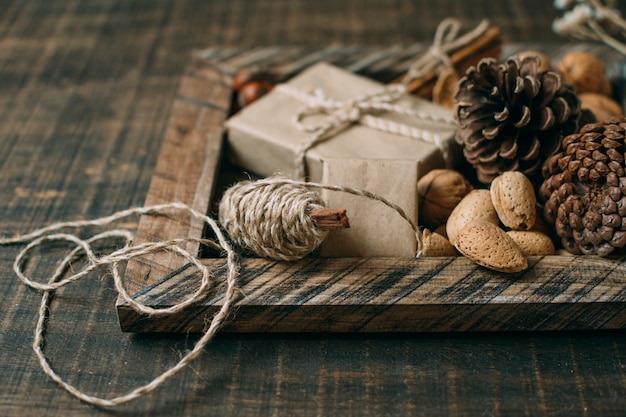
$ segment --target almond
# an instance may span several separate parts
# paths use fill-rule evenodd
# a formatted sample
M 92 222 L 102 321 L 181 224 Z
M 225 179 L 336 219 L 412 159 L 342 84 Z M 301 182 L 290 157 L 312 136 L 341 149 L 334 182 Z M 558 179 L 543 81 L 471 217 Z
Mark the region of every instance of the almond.
M 505 226 L 514 230 L 527 230 L 532 228 L 536 219 L 536 198 L 533 186 L 529 179 L 522 173 L 518 171 L 507 171 L 495 178 L 490 187 L 491 199 L 500 220 Z
M 450 242 L 454 245 L 458 233 L 470 220 L 483 220 L 497 225 L 499 221 L 488 190 L 482 189 L 476 189 L 469 192 L 455 207 L 450 214 L 446 226 L 446 233 Z
M 470 220 L 459 232 L 455 242 L 455 246 L 459 252 L 477 264 L 496 271 L 511 273 L 522 271 L 528 267 L 528 263 L 520 248 L 506 232 L 492 223 L 482 220 Z
M 545 234 L 535 230 L 522 231 L 512 230 L 506 233 L 515 241 L 525 256 L 540 256 L 555 255 L 555 247 L 550 237 Z
M 437 233 L 434 233 L 427 229 L 425 229 L 422 234 L 423 245 L 422 252 L 422 256 L 427 257 L 443 257 L 458 256 L 458 253 L 453 245 L 443 236 Z

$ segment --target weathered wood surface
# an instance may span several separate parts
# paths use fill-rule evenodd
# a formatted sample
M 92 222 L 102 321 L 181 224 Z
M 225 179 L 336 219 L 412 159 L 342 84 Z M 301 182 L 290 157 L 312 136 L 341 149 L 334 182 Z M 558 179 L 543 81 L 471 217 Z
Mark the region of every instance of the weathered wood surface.
M 237 332 L 368 332 L 489 331 L 617 329 L 626 326 L 626 260 L 587 257 L 550 256 L 531 260 L 529 269 L 520 274 L 497 273 L 475 265 L 463 258 L 439 259 L 341 259 L 335 260 L 313 259 L 285 264 L 260 259 L 245 261 L 239 282 L 242 295 L 225 330 Z M 227 84 L 238 67 L 267 67 L 285 79 L 321 59 L 378 79 L 393 79 L 405 70 L 422 45 L 406 49 L 334 48 L 304 51 L 298 48 L 260 48 L 245 52 L 211 49 L 197 52 L 184 75 L 166 131 L 165 142 L 147 198 L 149 204 L 176 200 L 190 204 L 202 212 L 208 212 L 210 196 L 215 205 L 222 188 L 232 184 L 231 169 L 220 168 L 220 155 L 227 166 L 227 156 L 219 152 L 225 145 L 221 134 L 231 93 Z M 130 263 L 125 279 L 132 296 L 147 305 L 164 308 L 180 301 L 197 290 L 198 277 L 182 257 L 159 254 Z M 134 332 L 199 332 L 221 304 L 222 288 L 217 286 L 201 305 L 172 316 L 148 320 L 121 301 L 118 306 L 121 329 Z M 183 225 L 175 219 L 145 215 L 138 227 L 139 242 L 145 239 L 161 240 L 184 236 L 202 237 L 202 228 Z M 597 52 L 609 63 L 617 60 L 616 53 L 601 48 Z M 521 44 L 509 44 L 502 53 L 506 56 L 524 48 Z M 206 260 L 219 272 L 220 260 Z M 215 283 L 224 282 L 224 274 L 215 273 Z M 552 51 L 553 59 L 558 60 L 559 51 Z M 218 180 L 222 173 L 228 177 L 226 181 Z M 209 193 L 216 188 L 217 195 Z
M 238 49 L 266 44 L 302 44 L 313 49 L 338 43 L 386 45 L 429 41 L 439 20 L 454 13 L 470 25 L 485 16 L 502 25 L 511 41 L 525 41 L 542 50 L 564 51 L 542 41 L 560 41 L 548 29 L 554 12 L 552 2 L 543 0 L 479 1 L 444 0 L 432 2 L 376 0 L 317 1 L 181 0 L 0 0 L 0 234 L 7 235 L 29 231 L 56 221 L 97 217 L 144 203 L 177 91 L 192 48 Z M 39 294 L 22 286 L 11 269 L 18 247 L 0 247 L 0 416 L 244 416 L 593 416 L 622 416 L 626 415 L 626 331 L 369 334 L 219 334 L 196 361 L 152 395 L 111 412 L 94 409 L 69 396 L 43 374 L 31 348 Z M 113 397 L 148 381 L 190 349 L 198 336 L 185 334 L 133 334 L 120 332 L 114 287 L 105 270 L 58 292 L 52 303 L 45 350 L 57 372 L 87 393 Z M 28 264 L 43 281 L 60 253 L 34 254 Z M 122 226 L 137 228 L 134 218 Z
M 531 269 L 525 273 L 506 275 L 484 270 L 459 256 L 455 258 L 432 258 L 410 261 L 391 259 L 312 259 L 289 263 L 252 259 L 243 262 L 240 279 L 241 297 L 224 331 L 255 332 L 426 332 L 561 330 L 592 329 L 618 329 L 626 327 L 626 263 L 623 259 L 607 260 L 596 258 L 566 257 L 562 259 L 531 258 Z M 223 297 L 223 273 L 213 276 L 216 283 L 205 303 L 173 317 L 153 319 L 139 318 L 132 309 L 118 308 L 123 330 L 145 332 L 197 332 L 203 330 L 207 319 L 218 311 Z M 164 306 L 183 301 L 198 286 L 199 276 L 191 266 L 175 271 L 156 285 L 150 286 L 136 296 L 136 300 L 156 306 Z M 206 261 L 216 271 L 224 271 L 223 261 Z
M 201 213 L 208 213 L 210 198 L 215 189 L 223 132 L 223 123 L 230 108 L 232 76 L 198 58 L 191 60 L 182 76 L 179 89 L 173 103 L 170 118 L 166 128 L 162 147 L 144 205 L 149 206 L 174 202 L 183 202 Z M 139 244 L 148 241 L 155 242 L 183 236 L 203 236 L 204 224 L 187 213 L 174 211 L 170 217 L 147 215 L 141 217 L 134 244 Z M 126 276 L 137 278 L 124 280 L 130 293 L 134 293 L 153 284 L 157 280 L 182 266 L 181 258 L 170 252 L 162 251 L 131 260 L 127 265 Z M 200 252 L 199 243 L 188 243 L 184 248 L 194 254 Z

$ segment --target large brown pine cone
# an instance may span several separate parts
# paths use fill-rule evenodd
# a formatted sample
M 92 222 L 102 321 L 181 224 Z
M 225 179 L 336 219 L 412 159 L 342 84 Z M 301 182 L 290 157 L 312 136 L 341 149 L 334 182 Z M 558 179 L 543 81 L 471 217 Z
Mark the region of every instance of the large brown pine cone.
M 563 150 L 546 160 L 542 170 L 545 180 L 539 190 L 539 199 L 544 202 L 544 216 L 549 222 L 553 223 L 565 249 L 574 254 L 594 254 L 606 256 L 616 251 L 623 252 L 622 248 L 626 245 L 626 176 L 625 169 L 626 143 L 626 118 L 614 118 L 602 123 L 593 123 L 585 125 L 579 133 L 566 136 L 563 141 Z
M 494 58 L 485 58 L 474 67 L 470 67 L 459 83 L 455 99 L 457 103 L 456 116 L 460 125 L 455 139 L 463 146 L 465 158 L 476 168 L 478 180 L 488 185 L 500 173 L 513 170 L 521 171 L 535 182 L 540 182 L 540 170 L 545 159 L 559 150 L 559 146 L 563 137 L 576 131 L 580 112 L 580 102 L 572 86 L 563 83 L 559 74 L 552 70 L 538 72 L 539 60 L 536 56 L 528 56 L 522 59 L 514 55 L 499 65 Z

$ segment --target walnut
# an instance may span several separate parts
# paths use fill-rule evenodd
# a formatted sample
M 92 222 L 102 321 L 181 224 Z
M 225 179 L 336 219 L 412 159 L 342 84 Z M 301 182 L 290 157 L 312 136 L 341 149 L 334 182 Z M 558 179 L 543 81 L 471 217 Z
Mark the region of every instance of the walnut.
M 420 212 L 420 223 L 431 229 L 435 229 L 446 222 L 450 214 L 454 208 L 473 187 L 465 177 L 460 173 L 454 170 L 448 169 L 436 169 L 429 172 L 419 180 L 417 184 L 418 198 L 418 205 Z
M 610 82 L 606 75 L 604 63 L 595 55 L 587 52 L 571 52 L 562 57 L 558 65 L 557 69 L 562 75 L 564 81 L 573 85 L 577 93 L 594 92 L 608 96 L 612 96 L 612 87 Z
M 603 121 L 616 116 L 624 115 L 624 110 L 616 101 L 609 97 L 599 93 L 588 92 L 586 93 L 579 94 L 579 98 L 581 102 L 581 108 L 588 109 L 592 112 L 598 121 Z

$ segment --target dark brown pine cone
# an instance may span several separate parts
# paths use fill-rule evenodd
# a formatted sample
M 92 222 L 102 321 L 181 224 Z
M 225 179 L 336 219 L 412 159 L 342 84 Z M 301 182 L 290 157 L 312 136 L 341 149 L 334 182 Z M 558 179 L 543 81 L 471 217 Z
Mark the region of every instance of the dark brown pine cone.
M 538 72 L 539 60 L 534 56 L 528 56 L 523 59 L 513 56 L 500 65 L 492 58 L 486 58 L 467 70 L 465 77 L 460 80 L 455 98 L 457 105 L 456 116 L 460 125 L 455 139 L 463 146 L 465 158 L 476 168 L 478 180 L 488 185 L 495 177 L 504 172 L 514 170 L 523 172 L 537 184 L 541 182 L 540 174 L 542 165 L 545 159 L 559 150 L 560 142 L 564 136 L 576 132 L 580 110 L 580 102 L 572 86 L 562 83 L 560 74 L 552 70 Z
M 625 160 L 626 118 L 613 118 L 603 123 L 593 123 L 585 125 L 579 133 L 570 135 L 563 139 L 563 150 L 547 159 L 543 167 L 544 181 L 539 190 L 539 199 L 544 202 L 544 217 L 554 225 L 565 249 L 574 254 L 596 254 L 605 257 L 619 249 L 620 253 L 626 244 L 626 187 Z

